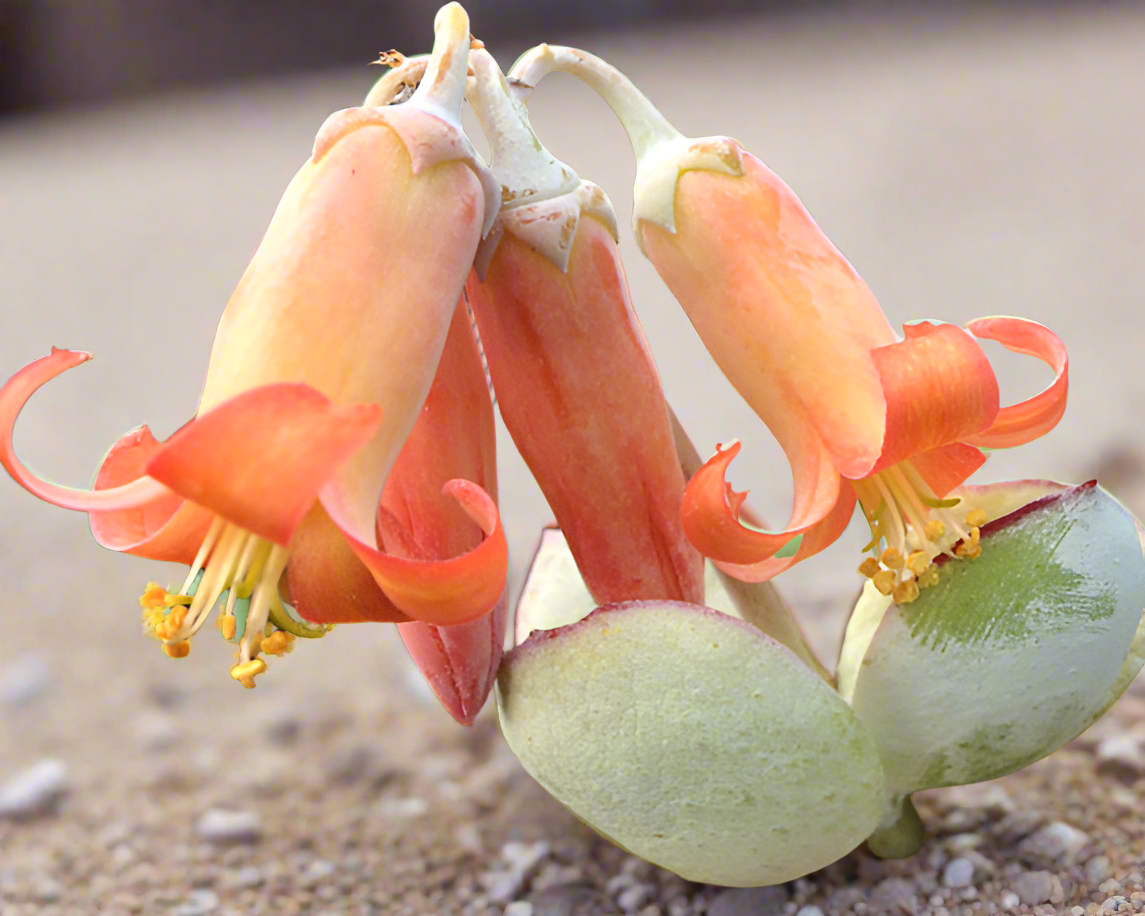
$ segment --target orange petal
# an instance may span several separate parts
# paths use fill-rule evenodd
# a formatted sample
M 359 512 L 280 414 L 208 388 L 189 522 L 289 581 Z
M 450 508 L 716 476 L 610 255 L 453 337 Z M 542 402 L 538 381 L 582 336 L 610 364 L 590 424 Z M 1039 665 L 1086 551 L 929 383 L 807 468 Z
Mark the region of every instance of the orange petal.
M 186 565 L 192 562 L 212 520 L 211 512 L 169 491 L 167 496 L 135 508 L 90 513 L 89 522 L 95 540 L 104 547 L 155 560 L 175 562 Z M 103 461 L 97 473 L 94 489 L 99 490 L 120 486 L 143 476 L 148 461 L 162 447 L 146 425 L 126 434 L 117 441 Z
M 952 490 L 958 487 L 986 462 L 986 455 L 978 448 L 962 443 L 952 443 L 911 456 L 910 464 L 930 488 L 936 497 L 943 498 Z
M 17 483 L 42 500 L 64 508 L 85 511 L 114 510 L 140 507 L 152 502 L 169 500 L 171 494 L 169 489 L 150 477 L 142 476 L 122 485 L 100 490 L 87 491 L 54 485 L 36 476 L 16 457 L 13 446 L 13 429 L 19 414 L 33 393 L 50 380 L 91 358 L 91 353 L 53 348 L 51 354 L 33 362 L 18 372 L 0 388 L 0 463 Z
M 388 554 L 421 561 L 444 560 L 480 547 L 485 535 L 455 500 L 443 494 L 442 488 L 450 479 L 463 478 L 485 488 L 493 500 L 496 496 L 496 441 L 492 400 L 464 296 L 457 303 L 441 360 L 427 400 L 388 477 L 378 515 L 378 537 Z M 504 590 L 493 609 L 469 623 L 443 626 L 416 620 L 397 627 L 410 655 L 443 706 L 462 724 L 470 725 L 488 697 L 502 652 L 507 612 Z
M 998 414 L 999 396 L 996 378 L 985 354 L 971 335 L 961 328 L 947 323 L 921 322 L 904 326 L 905 340 L 875 349 L 872 353 L 881 378 L 887 406 L 887 424 L 883 450 L 873 471 L 879 471 L 919 453 L 968 438 L 988 428 Z
M 775 576 L 799 562 L 821 551 L 838 539 L 847 527 L 853 515 L 856 498 L 854 490 L 847 484 L 840 488 L 836 503 L 827 516 L 803 532 L 800 543 L 794 555 L 787 557 L 771 557 L 755 564 L 742 565 L 715 561 L 715 565 L 730 576 L 744 582 L 763 582 Z
M 503 650 L 507 617 L 507 596 L 504 591 L 492 611 L 479 618 L 463 624 L 439 626 L 419 621 L 399 624 L 399 631 L 409 653 L 434 693 L 445 708 L 460 724 L 471 725 L 484 703 L 493 685 Z
M 1011 351 L 1037 357 L 1047 363 L 1055 372 L 1055 380 L 1038 395 L 1017 404 L 1002 408 L 993 424 L 984 431 L 967 439 L 972 444 L 988 448 L 1007 448 L 1027 443 L 1047 433 L 1059 422 L 1065 411 L 1068 388 L 1068 358 L 1064 345 L 1058 336 L 1042 325 L 1026 319 L 1009 317 L 991 317 L 974 320 L 967 325 L 968 330 L 978 338 L 995 340 Z
M 638 227 L 648 257 L 682 306 L 724 374 L 774 433 L 782 418 L 799 407 L 817 431 L 840 474 L 854 479 L 868 475 L 881 451 L 885 421 L 885 400 L 870 350 L 892 342 L 895 336 L 867 286 L 813 220 L 791 188 L 747 151 L 742 153 L 744 175 L 736 177 L 704 170 L 688 170 L 677 179 L 675 207 L 676 233 L 642 221 Z
M 402 622 L 410 619 L 383 593 L 372 575 L 352 549 L 341 532 L 321 505 L 314 505 L 295 530 L 291 542 L 291 553 L 286 572 L 286 583 L 290 602 L 301 617 L 314 623 L 327 624 L 368 622 Z
M 684 535 L 678 512 L 685 482 L 677 460 L 668 412 L 656 369 L 632 305 L 617 246 L 607 228 L 590 216 L 581 216 L 573 239 L 566 273 L 508 230 L 501 240 L 482 282 L 472 275 L 467 286 L 506 427 L 549 502 L 590 591 L 601 604 L 644 597 L 703 603 L 703 561 Z
M 381 417 L 378 405 L 338 405 L 305 384 L 278 383 L 250 389 L 200 416 L 170 437 L 148 462 L 146 472 L 178 493 L 248 531 L 284 546 L 316 500 L 319 491 L 346 459 L 371 438 Z
M 505 587 L 508 562 L 507 544 L 495 503 L 483 489 L 468 481 L 452 479 L 441 492 L 456 499 L 468 516 L 487 535 L 480 545 L 463 555 L 444 560 L 422 560 L 392 556 L 367 543 L 357 535 L 352 508 L 347 503 L 345 491 L 335 485 L 326 486 L 321 493 L 322 504 L 381 588 L 399 609 L 415 619 L 440 625 L 464 623 L 482 616 L 495 607 Z
M 738 517 L 739 508 L 748 494 L 734 492 L 726 482 L 726 469 L 741 449 L 741 443 L 734 441 L 728 446 L 718 448 L 717 452 L 690 480 L 685 491 L 681 512 L 685 532 L 695 547 L 703 554 L 718 562 L 740 566 L 755 564 L 770 558 L 796 536 L 803 533 L 827 517 L 838 504 L 841 479 L 826 456 L 809 452 L 809 461 L 792 465 L 797 473 L 795 507 L 787 530 L 779 532 L 756 532 L 741 524 Z M 808 471 L 820 471 L 815 477 L 806 477 Z

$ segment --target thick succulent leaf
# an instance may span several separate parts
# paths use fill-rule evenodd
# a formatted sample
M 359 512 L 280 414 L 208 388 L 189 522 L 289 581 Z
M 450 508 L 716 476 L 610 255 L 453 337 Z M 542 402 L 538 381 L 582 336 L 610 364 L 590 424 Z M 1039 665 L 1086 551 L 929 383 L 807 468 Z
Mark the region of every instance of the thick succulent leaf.
M 1110 495 L 1091 483 L 1045 496 L 982 527 L 982 555 L 975 560 L 943 563 L 940 582 L 908 605 L 888 607 L 867 592 L 851 623 L 840 669 L 840 689 L 876 738 L 891 789 L 902 794 L 925 788 L 976 782 L 1010 773 L 1055 750 L 1089 726 L 1109 704 L 1111 691 L 1128 685 L 1124 668 L 1145 607 L 1145 562 L 1135 520 Z M 859 663 L 855 647 L 868 643 Z
M 577 816 L 630 851 L 691 880 L 738 886 L 757 886 L 787 881 L 834 861 L 865 840 L 888 810 L 882 772 L 872 739 L 845 701 L 790 651 L 745 622 L 703 607 L 673 602 L 634 602 L 605 606 L 577 624 L 534 634 L 503 659 L 497 690 L 501 726 L 509 744 L 531 775 Z
M 577 567 L 563 530 L 553 527 L 544 528 L 515 609 L 513 645 L 521 645 L 534 630 L 549 630 L 577 622 L 589 615 L 597 606 Z

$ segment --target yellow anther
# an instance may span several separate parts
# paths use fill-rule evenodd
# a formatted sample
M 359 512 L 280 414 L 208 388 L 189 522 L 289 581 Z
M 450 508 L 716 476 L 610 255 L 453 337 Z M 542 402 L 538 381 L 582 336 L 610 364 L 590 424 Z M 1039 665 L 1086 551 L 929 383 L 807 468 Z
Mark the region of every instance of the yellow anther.
M 862 562 L 858 568 L 858 572 L 868 578 L 872 578 L 879 573 L 881 568 L 878 560 L 873 557 L 869 557 Z
M 148 583 L 142 595 L 139 600 L 141 607 L 147 610 L 163 608 L 166 604 L 166 589 L 153 581 Z
M 903 554 L 898 548 L 891 546 L 885 549 L 879 558 L 881 563 L 890 570 L 900 570 L 903 568 L 905 561 Z
M 253 677 L 266 671 L 267 665 L 263 659 L 259 658 L 235 665 L 230 669 L 230 673 L 233 678 L 245 684 L 246 678 L 251 680 L 250 686 L 253 686 Z
M 277 629 L 273 634 L 263 639 L 260 646 L 261 650 L 267 653 L 275 655 L 279 655 L 285 652 L 289 647 L 289 641 L 285 632 Z
M 893 589 L 893 600 L 898 604 L 903 604 L 911 602 L 915 600 L 919 597 L 919 585 L 912 579 L 900 583 Z
M 919 575 L 918 580 L 918 584 L 919 588 L 927 588 L 937 584 L 939 580 L 939 571 L 936 564 L 930 563 L 924 572 Z
M 969 534 L 969 541 L 972 546 L 978 546 L 980 539 L 980 527 L 971 527 Z
M 245 677 L 236 678 L 244 688 L 250 689 L 254 689 L 256 685 L 253 676 L 245 676 Z
M 190 654 L 191 647 L 190 640 L 183 640 L 176 643 L 170 643 L 164 642 L 162 645 L 164 653 L 172 658 L 183 658 Z
M 981 555 L 982 549 L 979 544 L 970 542 L 962 542 L 955 550 L 956 556 L 963 559 L 975 559 Z
M 988 520 L 988 515 L 983 509 L 974 509 L 965 516 L 965 521 L 968 526 L 979 527 L 986 524 Z
M 945 535 L 945 525 L 940 519 L 931 519 L 924 525 L 924 533 L 926 538 L 935 543 Z
M 231 614 L 224 614 L 218 618 L 218 627 L 224 639 L 231 640 L 235 635 L 237 627 L 237 622 L 235 616 Z
M 878 591 L 885 596 L 890 596 L 894 590 L 896 577 L 895 573 L 891 570 L 884 569 L 872 577 L 872 581 Z
M 927 568 L 930 564 L 930 558 L 927 552 L 923 550 L 911 551 L 906 560 L 906 564 L 910 571 L 916 575 L 921 575 Z

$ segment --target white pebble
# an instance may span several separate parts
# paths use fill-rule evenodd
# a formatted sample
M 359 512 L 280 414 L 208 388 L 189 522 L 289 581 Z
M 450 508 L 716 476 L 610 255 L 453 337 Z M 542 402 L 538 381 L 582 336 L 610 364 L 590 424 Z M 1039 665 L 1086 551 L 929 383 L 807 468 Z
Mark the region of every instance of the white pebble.
M 1005 909 L 1015 909 L 1021 904 L 1021 900 L 1017 894 L 1011 891 L 1004 891 L 999 898 L 999 904 Z
M 503 911 L 503 916 L 533 916 L 534 912 L 534 908 L 533 904 L 527 901 L 515 901 L 507 905 Z
M 1014 889 L 1023 904 L 1035 905 L 1047 902 L 1053 893 L 1053 875 L 1046 871 L 1034 871 L 1024 873 L 1018 877 L 1014 884 Z
M 1037 858 L 1047 858 L 1055 862 L 1064 862 L 1071 863 L 1076 860 L 1081 851 L 1091 843 L 1090 837 L 1084 832 L 1068 823 L 1056 821 L 1038 830 L 1021 842 L 1019 848 L 1022 853 Z
M 14 707 L 20 707 L 29 703 L 42 694 L 51 682 L 51 670 L 44 656 L 33 653 L 27 653 L 17 657 L 8 663 L 0 674 L 0 701 Z
M 68 790 L 69 783 L 66 764 L 57 759 L 46 758 L 39 761 L 15 775 L 0 787 L 0 818 L 23 818 L 49 812 Z
M 211 808 L 202 814 L 196 824 L 196 829 L 200 836 L 209 841 L 219 843 L 232 843 L 253 842 L 259 840 L 262 834 L 261 818 L 256 812 Z
M 796 916 L 824 916 L 823 910 L 819 907 L 815 905 L 805 905 L 797 911 Z
M 1137 739 L 1127 734 L 1117 734 L 1103 739 L 1097 746 L 1096 753 L 1099 770 L 1113 774 L 1131 778 L 1135 778 L 1145 773 L 1145 755 Z
M 1085 865 L 1084 870 L 1085 883 L 1094 890 L 1112 875 L 1112 864 L 1109 858 L 1103 855 L 1093 856 Z
M 945 887 L 952 888 L 962 888 L 972 885 L 974 876 L 974 864 L 968 858 L 958 857 L 949 861 L 943 871 L 942 882 Z
M 206 916 L 216 910 L 219 904 L 219 900 L 216 894 L 209 890 L 201 889 L 192 892 L 187 901 L 176 907 L 172 912 L 172 916 Z

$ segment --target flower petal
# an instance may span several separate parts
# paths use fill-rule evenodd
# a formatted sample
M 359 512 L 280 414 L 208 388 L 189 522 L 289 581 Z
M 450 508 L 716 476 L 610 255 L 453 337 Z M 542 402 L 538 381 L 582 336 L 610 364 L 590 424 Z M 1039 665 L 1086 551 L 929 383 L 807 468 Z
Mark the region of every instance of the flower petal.
M 212 521 L 212 513 L 171 491 L 165 496 L 135 508 L 90 512 L 89 522 L 94 538 L 101 546 L 154 560 L 167 561 L 190 565 Z M 97 473 L 94 489 L 99 490 L 120 486 L 143 476 L 148 461 L 162 447 L 145 425 L 126 434 L 117 441 L 103 461 Z
M 33 362 L 18 372 L 0 388 L 0 463 L 16 482 L 38 498 L 61 507 L 83 511 L 112 510 L 140 507 L 152 502 L 168 500 L 171 494 L 169 489 L 150 477 L 142 476 L 122 485 L 100 490 L 87 491 L 54 485 L 36 476 L 16 457 L 13 446 L 13 429 L 19 414 L 33 393 L 50 380 L 91 358 L 91 353 L 53 348 L 51 354 Z
M 566 272 L 512 232 L 514 224 L 502 218 L 507 228 L 481 281 L 472 275 L 467 286 L 506 427 L 544 493 L 597 603 L 639 598 L 702 601 L 703 589 L 702 559 L 684 536 L 678 511 L 685 481 L 675 454 L 669 416 L 657 372 L 632 304 L 617 245 L 608 229 L 594 217 L 582 213 L 576 223 Z M 514 210 L 515 220 L 537 219 Z
M 771 557 L 753 564 L 737 564 L 715 561 L 715 565 L 726 574 L 744 583 L 763 583 L 799 562 L 821 551 L 836 541 L 847 527 L 853 515 L 856 498 L 854 490 L 847 484 L 840 487 L 836 502 L 826 517 L 802 532 L 798 546 L 793 554 L 785 557 Z
M 997 380 L 985 354 L 969 332 L 953 324 L 921 322 L 904 326 L 905 340 L 875 349 L 872 353 L 885 393 L 887 408 L 886 438 L 874 471 L 879 471 L 924 451 L 961 441 L 988 428 L 999 414 L 999 397 Z
M 836 467 L 845 477 L 860 478 L 869 474 L 882 449 L 886 415 L 883 394 L 870 352 L 895 338 L 871 291 L 815 222 L 791 189 L 756 157 L 742 151 L 744 175 L 733 176 L 700 169 L 683 171 L 675 185 L 675 234 L 644 220 L 637 227 L 645 252 L 689 316 L 708 349 L 732 384 L 777 436 L 786 415 L 799 410 L 814 427 Z
M 453 497 L 487 537 L 478 546 L 463 555 L 444 560 L 420 560 L 390 555 L 367 543 L 357 535 L 352 508 L 347 503 L 345 491 L 333 484 L 322 490 L 321 502 L 354 551 L 373 575 L 374 579 L 396 606 L 412 618 L 440 625 L 460 624 L 481 617 L 495 607 L 505 587 L 508 561 L 507 544 L 495 503 L 483 489 L 468 481 L 451 479 L 442 489 L 442 493 Z
M 409 616 L 397 608 L 379 587 L 373 576 L 347 542 L 341 531 L 321 505 L 316 503 L 296 528 L 291 543 L 291 553 L 286 570 L 285 579 L 290 602 L 301 617 L 314 623 L 331 624 L 368 622 L 402 622 L 410 620 Z
M 788 529 L 778 532 L 755 531 L 744 526 L 739 520 L 739 509 L 747 494 L 734 492 L 726 482 L 727 467 L 739 452 L 742 445 L 736 439 L 726 447 L 721 446 L 691 479 L 686 487 L 681 512 L 684 529 L 690 541 L 702 554 L 722 563 L 745 566 L 769 559 L 793 539 L 828 517 L 838 504 L 841 479 L 812 432 L 804 454 L 807 460 L 797 461 L 789 454 L 796 477 L 795 505 Z
M 463 478 L 485 488 L 493 500 L 496 495 L 496 441 L 493 408 L 484 369 L 464 295 L 457 302 L 442 356 L 426 402 L 387 479 L 378 516 L 379 539 L 389 554 L 422 561 L 447 560 L 481 547 L 484 535 L 456 501 L 443 495 L 442 488 L 452 478 Z M 471 724 L 487 699 L 502 654 L 507 618 L 507 597 L 503 588 L 494 608 L 472 621 L 445 626 L 419 620 L 399 625 L 398 630 L 414 662 L 444 707 L 462 724 Z
M 927 484 L 936 497 L 943 498 L 952 490 L 960 485 L 985 463 L 987 456 L 978 448 L 960 442 L 956 442 L 927 450 L 914 455 L 909 460 L 911 465 Z
M 284 546 L 316 500 L 319 490 L 348 458 L 374 435 L 382 412 L 376 404 L 338 405 L 306 384 L 280 383 L 253 388 L 201 415 L 171 436 L 147 463 L 147 473 L 176 492 L 246 530 Z
M 1034 356 L 1046 362 L 1055 371 L 1055 379 L 1045 390 L 1028 400 L 1002 408 L 993 424 L 984 431 L 967 439 L 972 444 L 989 448 L 1007 448 L 1027 443 L 1047 433 L 1058 423 L 1065 411 L 1068 388 L 1068 358 L 1064 345 L 1058 336 L 1042 325 L 1026 319 L 1007 317 L 990 317 L 971 321 L 966 327 L 975 337 L 997 341 L 1011 351 Z

